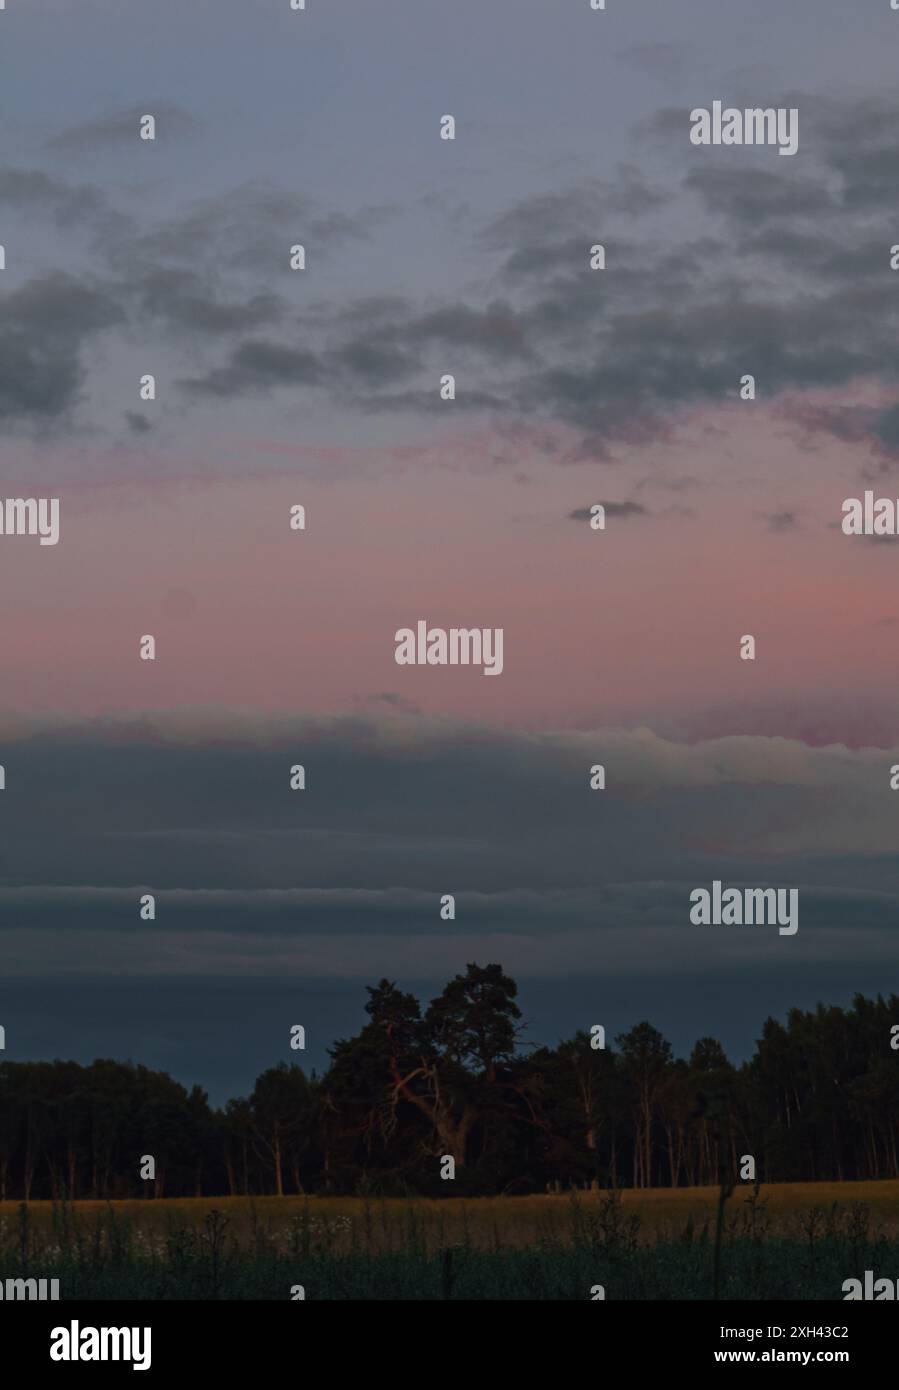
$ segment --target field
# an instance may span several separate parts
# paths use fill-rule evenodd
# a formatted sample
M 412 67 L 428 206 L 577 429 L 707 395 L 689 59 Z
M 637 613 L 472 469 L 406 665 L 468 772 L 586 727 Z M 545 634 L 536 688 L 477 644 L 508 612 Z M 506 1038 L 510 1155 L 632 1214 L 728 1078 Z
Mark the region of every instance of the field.
M 0 1277 L 59 1277 L 62 1299 L 94 1298 L 183 1299 L 290 1299 L 301 1285 L 306 1299 L 589 1299 L 598 1284 L 608 1299 L 806 1298 L 841 1299 L 843 1281 L 872 1268 L 878 1277 L 899 1278 L 899 1181 L 843 1184 L 800 1184 L 738 1189 L 723 1208 L 719 1233 L 717 1188 L 441 1201 L 313 1197 L 180 1199 L 154 1201 L 0 1204 Z

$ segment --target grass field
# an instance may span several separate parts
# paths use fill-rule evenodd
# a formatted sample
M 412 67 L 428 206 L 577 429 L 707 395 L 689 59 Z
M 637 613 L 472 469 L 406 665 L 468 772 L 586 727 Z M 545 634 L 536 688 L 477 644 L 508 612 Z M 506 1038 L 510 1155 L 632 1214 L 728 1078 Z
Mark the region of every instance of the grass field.
M 899 1181 L 853 1184 L 803 1184 L 737 1189 L 724 1208 L 720 1256 L 715 1255 L 718 1191 L 712 1188 L 479 1199 L 225 1198 L 102 1202 L 0 1204 L 0 1277 L 59 1277 L 63 1298 L 287 1299 L 299 1284 L 308 1299 L 585 1299 L 601 1283 L 608 1299 L 688 1299 L 721 1298 L 842 1298 L 842 1282 L 871 1268 L 890 1278 L 899 1278 Z

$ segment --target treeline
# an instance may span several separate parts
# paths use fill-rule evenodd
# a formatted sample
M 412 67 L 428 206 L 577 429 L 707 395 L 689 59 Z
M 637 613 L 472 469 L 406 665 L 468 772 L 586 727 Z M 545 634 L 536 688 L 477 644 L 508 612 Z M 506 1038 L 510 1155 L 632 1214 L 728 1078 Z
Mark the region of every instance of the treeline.
M 499 965 L 470 966 L 425 1007 L 385 979 L 369 990 L 368 1022 L 355 1037 L 335 1042 L 322 1078 L 283 1062 L 260 1075 L 251 1094 L 214 1110 L 199 1085 L 188 1090 L 164 1073 L 116 1061 L 0 1063 L 0 1200 L 308 1193 L 429 1194 L 529 1193 L 585 1185 L 646 1187 L 707 1184 L 738 1175 L 743 1155 L 753 1155 L 761 1182 L 899 1177 L 899 1053 L 891 1046 L 899 1014 L 899 997 L 855 998 L 851 1010 L 819 1005 L 814 1012 L 791 1010 L 785 1026 L 769 1017 L 751 1060 L 733 1067 L 716 1039 L 701 1038 L 687 1060 L 673 1058 L 670 1043 L 646 1021 L 603 1047 L 585 1030 L 554 1048 L 523 1045 L 516 986 Z M 441 1159 L 455 1159 L 455 1181 L 441 1180 Z M 154 1179 L 140 1177 L 145 1155 L 154 1159 Z

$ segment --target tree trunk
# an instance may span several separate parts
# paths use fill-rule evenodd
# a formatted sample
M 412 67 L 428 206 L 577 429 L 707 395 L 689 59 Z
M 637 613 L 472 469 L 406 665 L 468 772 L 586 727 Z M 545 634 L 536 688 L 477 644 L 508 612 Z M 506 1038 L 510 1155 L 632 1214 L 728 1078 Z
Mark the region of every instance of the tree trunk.
M 276 1193 L 277 1197 L 283 1197 L 282 1162 L 280 1140 L 276 1130 L 273 1142 L 272 1150 L 273 1154 L 275 1175 Z

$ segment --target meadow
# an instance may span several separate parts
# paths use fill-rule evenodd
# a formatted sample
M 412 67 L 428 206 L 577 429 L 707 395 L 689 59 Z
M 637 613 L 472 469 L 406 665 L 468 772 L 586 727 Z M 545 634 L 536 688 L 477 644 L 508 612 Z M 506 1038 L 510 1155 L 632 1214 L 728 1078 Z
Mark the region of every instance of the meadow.
M 213 1198 L 103 1202 L 0 1204 L 0 1278 L 59 1277 L 62 1299 L 291 1299 L 301 1285 L 306 1299 L 423 1300 L 438 1299 L 590 1299 L 595 1286 L 603 1285 L 606 1299 L 842 1299 L 842 1282 L 869 1269 L 891 1278 L 899 1277 L 899 1181 L 791 1185 L 738 1189 L 720 1208 L 717 1188 L 572 1193 L 568 1195 L 446 1200 L 303 1197 Z

